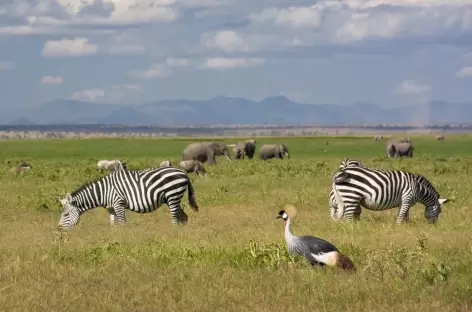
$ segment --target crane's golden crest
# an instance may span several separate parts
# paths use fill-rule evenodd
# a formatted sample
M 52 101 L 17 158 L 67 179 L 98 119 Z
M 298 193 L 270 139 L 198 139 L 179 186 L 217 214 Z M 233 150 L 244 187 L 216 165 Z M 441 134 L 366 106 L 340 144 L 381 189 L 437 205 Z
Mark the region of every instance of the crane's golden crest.
M 283 208 L 283 210 L 287 213 L 289 217 L 293 219 L 294 218 L 297 216 L 298 212 L 295 206 L 294 206 L 290 204 L 285 204 Z

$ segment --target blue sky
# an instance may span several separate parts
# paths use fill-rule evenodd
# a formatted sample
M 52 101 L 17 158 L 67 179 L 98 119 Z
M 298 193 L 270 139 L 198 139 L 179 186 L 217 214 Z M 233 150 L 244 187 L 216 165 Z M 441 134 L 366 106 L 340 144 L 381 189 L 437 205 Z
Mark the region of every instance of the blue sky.
M 0 6 L 0 89 L 1 96 L 0 109 L 5 110 L 36 105 L 59 98 L 65 98 L 104 103 L 133 104 L 163 99 L 206 99 L 220 95 L 237 96 L 259 100 L 272 95 L 284 95 L 296 101 L 317 104 L 346 104 L 358 101 L 365 101 L 384 106 L 394 106 L 437 99 L 455 102 L 470 102 L 472 97 L 472 0 L 354 0 L 350 1 L 250 0 L 2 0 Z

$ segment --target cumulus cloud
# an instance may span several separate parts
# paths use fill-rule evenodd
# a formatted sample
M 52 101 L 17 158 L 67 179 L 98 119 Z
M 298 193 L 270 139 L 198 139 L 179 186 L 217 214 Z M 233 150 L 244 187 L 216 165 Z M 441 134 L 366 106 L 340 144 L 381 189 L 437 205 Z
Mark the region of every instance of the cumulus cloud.
M 12 63 L 10 62 L 8 62 L 0 61 L 0 71 L 5 71 L 12 70 L 14 67 Z
M 138 79 L 159 79 L 169 77 L 172 73 L 171 69 L 157 67 L 153 67 L 151 66 L 150 68 L 142 70 L 136 70 L 131 72 L 131 76 Z
M 322 13 L 323 7 L 319 5 L 312 5 L 314 6 L 281 8 L 265 8 L 262 12 L 255 14 L 250 14 L 250 19 L 256 23 L 272 23 L 276 25 L 287 26 L 295 28 L 315 28 L 320 26 L 322 21 Z
M 114 85 L 106 87 L 94 88 L 84 90 L 73 93 L 70 97 L 70 99 L 82 101 L 92 102 L 111 103 L 117 103 L 122 102 L 132 95 L 137 94 L 141 90 L 141 86 L 138 84 L 125 84 L 121 85 Z
M 472 66 L 468 66 L 468 67 L 461 68 L 456 74 L 456 77 L 461 78 L 465 78 L 472 77 Z
M 60 76 L 44 76 L 40 78 L 40 83 L 44 85 L 59 85 L 63 83 L 64 79 Z
M 89 43 L 88 38 L 81 37 L 77 38 L 71 39 L 64 38 L 58 41 L 53 41 L 53 40 L 45 42 L 42 53 L 43 56 L 48 57 L 54 57 L 77 56 L 81 56 L 95 54 L 98 52 L 98 45 Z
M 430 93 L 432 89 L 430 85 L 426 84 L 419 83 L 414 80 L 405 80 L 395 87 L 394 92 L 398 94 L 407 95 L 420 95 L 428 93 Z
M 220 49 L 227 52 L 246 52 L 251 50 L 249 43 L 240 35 L 236 32 L 231 30 L 223 30 L 218 32 L 215 34 L 210 36 L 206 34 L 202 35 L 202 41 L 205 46 L 209 48 L 215 48 Z
M 160 79 L 169 77 L 173 72 L 173 68 L 180 68 L 187 67 L 191 65 L 191 61 L 189 59 L 181 58 L 175 58 L 168 57 L 164 61 L 160 62 L 156 62 L 150 65 L 148 69 L 135 70 L 131 72 L 131 76 L 138 79 Z
M 244 68 L 258 66 L 262 65 L 267 61 L 262 58 L 230 58 L 217 57 L 211 58 L 206 60 L 203 65 L 204 68 L 213 69 L 225 69 Z
M 34 5 L 33 3 L 24 1 L 18 1 L 10 10 L 18 15 L 27 17 L 27 24 L 33 26 L 65 26 L 72 25 L 76 26 L 93 25 L 124 25 L 140 23 L 159 22 L 168 22 L 173 21 L 178 17 L 178 13 L 171 7 L 175 2 L 175 0 L 149 0 L 145 1 L 137 0 L 104 0 L 100 1 L 92 0 L 57 0 L 55 1 L 41 2 Z
M 96 101 L 105 96 L 105 90 L 101 88 L 92 88 L 90 89 L 83 90 L 81 91 L 75 92 L 71 95 L 70 99 L 82 101 L 88 101 L 92 102 Z

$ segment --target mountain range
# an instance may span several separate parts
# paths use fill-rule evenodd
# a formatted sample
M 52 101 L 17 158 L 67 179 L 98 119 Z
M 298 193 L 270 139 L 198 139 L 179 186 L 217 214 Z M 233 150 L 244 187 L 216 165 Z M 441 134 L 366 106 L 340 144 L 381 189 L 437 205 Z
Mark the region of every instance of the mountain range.
M 385 124 L 404 124 L 427 125 L 450 123 L 470 123 L 472 119 L 472 103 L 451 103 L 443 101 L 432 101 L 415 105 L 410 105 L 394 108 L 386 108 L 372 104 L 358 102 L 347 105 L 321 104 L 304 104 L 295 102 L 284 96 L 270 96 L 258 102 L 243 98 L 219 96 L 208 100 L 199 101 L 193 100 L 164 100 L 136 105 L 125 105 L 103 104 L 61 99 L 56 100 L 31 108 L 10 112 L 5 112 L 0 115 L 0 124 L 6 125 L 87 124 L 157 124 L 165 125 L 202 124 L 274 124 L 338 125 Z

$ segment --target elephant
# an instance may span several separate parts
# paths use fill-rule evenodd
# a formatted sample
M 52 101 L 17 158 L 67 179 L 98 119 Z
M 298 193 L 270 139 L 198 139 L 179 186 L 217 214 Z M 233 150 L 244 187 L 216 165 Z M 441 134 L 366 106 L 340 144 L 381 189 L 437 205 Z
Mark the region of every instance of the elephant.
M 214 151 L 208 143 L 190 143 L 184 150 L 182 156 L 182 160 L 197 160 L 202 163 L 207 162 L 211 165 L 216 164 L 215 153 Z
M 203 165 L 200 161 L 193 159 L 191 160 L 186 160 L 182 161 L 179 163 L 179 167 L 187 172 L 187 173 L 192 172 L 196 173 L 197 175 L 201 175 L 206 176 L 206 171 L 203 166 Z
M 288 157 L 289 160 L 291 158 L 290 157 L 288 149 L 286 145 L 282 144 L 266 144 L 261 146 L 260 151 L 260 158 L 261 160 L 265 160 L 273 158 L 277 158 L 282 159 L 284 155 Z
M 405 142 L 398 141 L 394 142 L 389 142 L 387 145 L 387 156 L 390 157 L 401 157 L 405 156 L 410 158 L 413 157 L 413 151 L 414 149 L 411 143 L 412 142 Z
M 224 156 L 229 160 L 227 161 L 231 161 L 231 155 L 229 150 L 228 145 L 224 144 L 225 143 L 211 142 L 205 142 L 202 144 L 208 145 L 213 151 L 216 157 L 217 156 Z
M 234 147 L 233 150 L 236 159 L 244 159 L 245 155 L 250 159 L 253 159 L 255 153 L 256 147 L 256 140 L 251 139 L 244 142 L 242 141 L 238 142 Z

